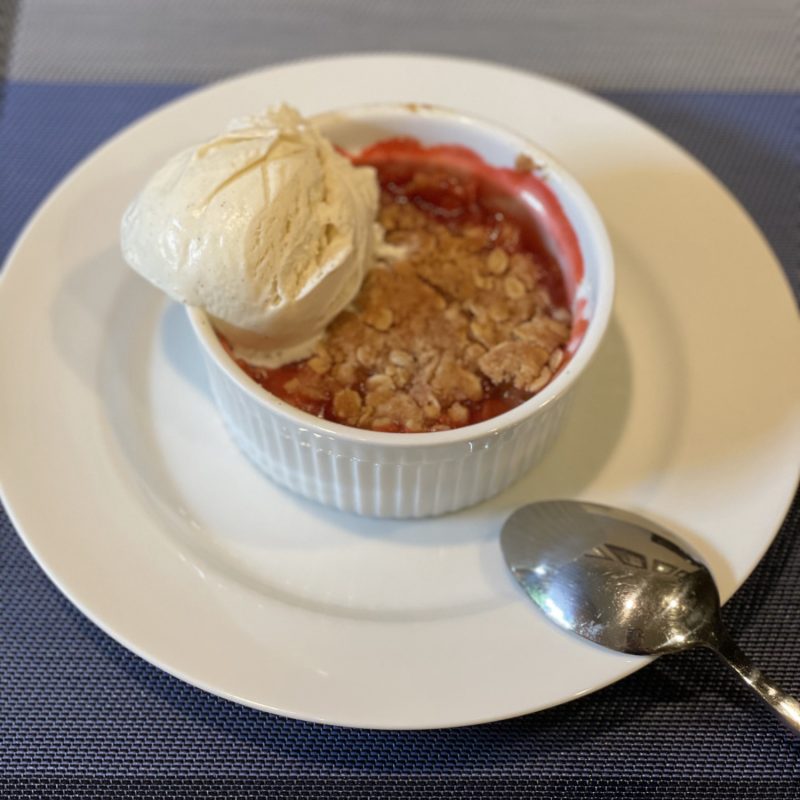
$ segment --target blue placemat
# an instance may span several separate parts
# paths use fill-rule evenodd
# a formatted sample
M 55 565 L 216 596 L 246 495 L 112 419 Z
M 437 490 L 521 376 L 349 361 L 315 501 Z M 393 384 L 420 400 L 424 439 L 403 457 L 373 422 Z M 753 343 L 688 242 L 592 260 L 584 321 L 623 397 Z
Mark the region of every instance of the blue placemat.
M 375 732 L 332 728 L 287 720 L 234 705 L 187 686 L 149 666 L 102 634 L 65 600 L 40 572 L 4 515 L 0 517 L 0 797 L 213 797 L 226 794 L 244 797 L 579 797 L 800 797 L 800 743 L 773 723 L 754 700 L 704 652 L 664 659 L 616 685 L 571 704 L 523 718 L 474 728 L 423 732 Z M 795 287 L 799 290 L 797 95 L 779 94 L 614 93 L 606 96 L 661 128 L 700 158 L 735 192 L 765 232 Z M 189 89 L 185 86 L 11 84 L 6 91 L 0 127 L 0 259 L 42 197 L 75 163 L 116 130 L 148 110 Z M 744 648 L 790 690 L 800 695 L 800 506 L 796 502 L 769 554 L 725 609 L 726 619 Z

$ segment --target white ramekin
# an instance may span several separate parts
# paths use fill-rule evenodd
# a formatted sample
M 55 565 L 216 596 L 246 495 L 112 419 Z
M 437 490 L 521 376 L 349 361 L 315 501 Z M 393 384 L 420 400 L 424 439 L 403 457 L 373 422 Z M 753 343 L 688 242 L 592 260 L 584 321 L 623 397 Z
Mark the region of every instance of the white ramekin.
M 614 285 L 612 252 L 602 219 L 582 188 L 551 156 L 520 136 L 491 123 L 445 109 L 414 105 L 373 105 L 333 112 L 316 118 L 328 138 L 353 153 L 378 140 L 410 135 L 425 145 L 456 144 L 466 146 L 494 166 L 513 167 L 520 153 L 530 156 L 559 201 L 576 232 L 583 257 L 584 273 L 574 296 L 589 324 L 572 359 L 539 394 L 516 408 L 484 422 L 449 431 L 407 434 L 372 432 L 325 421 L 297 409 L 269 393 L 237 367 L 222 347 L 206 315 L 198 309 L 187 310 L 194 330 L 201 344 L 213 394 L 228 431 L 241 450 L 273 480 L 308 498 L 342 510 L 377 517 L 409 518 L 437 515 L 463 508 L 491 497 L 519 478 L 542 456 L 559 431 L 575 383 L 596 352 L 610 317 Z

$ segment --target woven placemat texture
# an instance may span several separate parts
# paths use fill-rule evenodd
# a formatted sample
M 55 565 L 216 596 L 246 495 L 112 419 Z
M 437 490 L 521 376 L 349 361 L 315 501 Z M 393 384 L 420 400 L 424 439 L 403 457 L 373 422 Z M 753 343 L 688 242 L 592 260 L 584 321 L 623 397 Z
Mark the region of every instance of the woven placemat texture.
M 0 797 L 212 797 L 227 794 L 243 797 L 542 797 L 787 798 L 800 796 L 800 743 L 773 722 L 753 698 L 704 652 L 664 658 L 620 683 L 571 704 L 523 718 L 473 728 L 422 732 L 375 732 L 324 727 L 252 711 L 182 684 L 132 655 L 88 622 L 46 579 L 3 514 L 0 518 Z M 730 187 L 762 227 L 798 292 L 798 214 L 796 96 L 785 94 L 701 94 L 671 93 L 618 93 L 606 96 L 656 125 L 688 148 Z M 7 87 L 0 129 L 0 259 L 4 256 L 34 207 L 75 163 L 116 130 L 148 110 L 188 90 L 186 86 L 11 84 Z M 800 506 L 796 500 L 769 554 L 725 609 L 725 617 L 744 648 L 787 688 L 800 695 Z
M 201 83 L 282 61 L 346 52 L 431 52 L 492 60 L 549 75 L 595 90 L 783 90 L 797 88 L 797 3 L 793 0 L 552 0 L 325 0 L 69 0 L 2 0 L 20 5 L 14 56 L 8 71 L 13 80 L 101 82 Z

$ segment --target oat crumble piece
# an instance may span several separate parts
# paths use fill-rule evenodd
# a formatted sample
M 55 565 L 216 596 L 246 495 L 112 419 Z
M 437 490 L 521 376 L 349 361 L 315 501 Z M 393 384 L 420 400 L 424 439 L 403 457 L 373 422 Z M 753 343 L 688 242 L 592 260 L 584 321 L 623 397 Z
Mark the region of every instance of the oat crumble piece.
M 536 164 L 529 154 L 519 153 L 515 161 L 515 169 L 520 172 L 531 172 L 536 168 Z

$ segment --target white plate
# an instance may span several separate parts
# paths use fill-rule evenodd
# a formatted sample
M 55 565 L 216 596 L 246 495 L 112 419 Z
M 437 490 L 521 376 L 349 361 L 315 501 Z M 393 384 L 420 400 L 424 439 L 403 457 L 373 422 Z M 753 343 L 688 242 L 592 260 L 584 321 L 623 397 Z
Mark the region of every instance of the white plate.
M 3 497 L 28 547 L 61 590 L 108 634 L 164 670 L 216 694 L 278 714 L 347 725 L 392 728 L 454 726 L 517 715 L 569 700 L 625 676 L 645 662 L 602 651 L 565 634 L 542 619 L 507 577 L 498 551 L 497 532 L 508 511 L 527 500 L 560 496 L 589 498 L 644 512 L 686 536 L 708 559 L 726 599 L 742 583 L 772 540 L 794 491 L 800 449 L 798 324 L 787 285 L 764 240 L 734 200 L 701 166 L 664 137 L 627 114 L 593 97 L 545 79 L 486 64 L 428 57 L 364 56 L 297 63 L 240 77 L 188 96 L 143 119 L 101 148 L 67 178 L 34 217 L 11 255 L 0 285 L 0 448 Z M 457 515 L 426 521 L 371 521 L 329 511 L 279 490 L 256 472 L 226 437 L 211 402 L 184 314 L 126 269 L 118 253 L 118 223 L 124 207 L 148 174 L 174 150 L 216 132 L 228 118 L 286 98 L 308 115 L 333 106 L 407 100 L 448 105 L 507 124 L 545 146 L 583 182 L 606 218 L 618 259 L 618 298 L 610 335 L 578 393 L 566 433 L 542 464 L 500 498 Z

